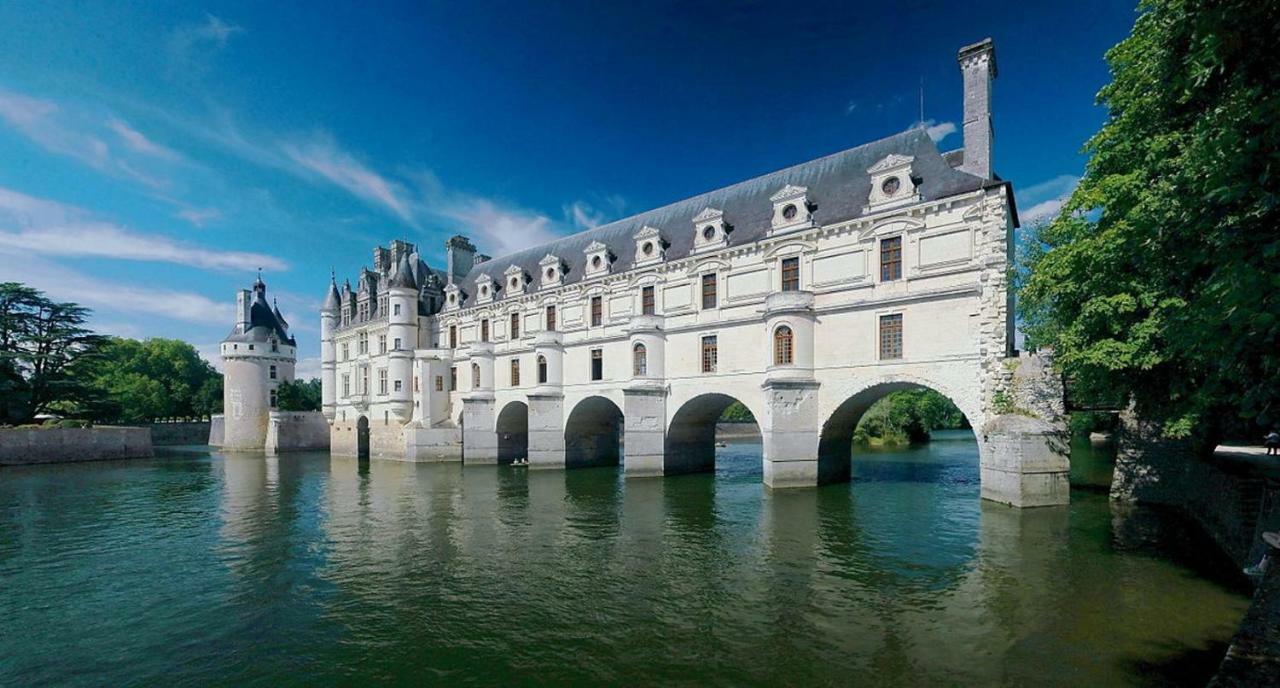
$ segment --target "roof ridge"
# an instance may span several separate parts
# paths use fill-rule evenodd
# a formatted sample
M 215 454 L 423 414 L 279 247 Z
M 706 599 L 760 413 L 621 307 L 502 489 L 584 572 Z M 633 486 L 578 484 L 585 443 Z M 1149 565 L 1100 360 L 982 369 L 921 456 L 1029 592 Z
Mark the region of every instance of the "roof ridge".
M 928 135 L 923 127 L 915 126 L 899 132 L 784 167 L 724 186 L 714 188 L 687 196 L 662 205 L 646 209 L 612 221 L 573 233 L 559 236 L 549 241 L 512 252 L 490 258 L 489 262 L 493 262 L 543 247 L 549 247 L 564 241 L 586 236 L 595 232 L 599 232 L 634 219 L 642 215 L 655 214 L 701 197 L 720 192 L 727 192 L 733 189 L 751 184 L 770 177 L 813 165 L 897 138 L 913 134 Z

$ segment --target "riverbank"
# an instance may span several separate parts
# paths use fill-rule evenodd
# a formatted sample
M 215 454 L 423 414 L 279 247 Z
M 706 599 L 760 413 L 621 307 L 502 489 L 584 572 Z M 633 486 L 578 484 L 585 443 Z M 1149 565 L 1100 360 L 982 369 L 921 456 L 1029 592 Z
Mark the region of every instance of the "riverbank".
M 150 429 L 143 427 L 118 427 L 100 426 L 88 428 L 11 428 L 0 430 L 0 466 L 8 466 L 93 461 L 153 457 L 154 453 Z

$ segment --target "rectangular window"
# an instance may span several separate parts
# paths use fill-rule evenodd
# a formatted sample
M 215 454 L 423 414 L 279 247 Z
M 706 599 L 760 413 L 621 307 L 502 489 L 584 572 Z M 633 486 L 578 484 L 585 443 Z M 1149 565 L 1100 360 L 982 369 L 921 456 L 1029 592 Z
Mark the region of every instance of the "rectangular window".
M 489 320 L 484 318 L 481 322 L 481 329 L 480 340 L 483 342 L 489 342 Z
M 345 362 L 345 360 L 349 360 L 349 343 L 344 343 L 342 346 L 342 358 Z
M 393 389 L 396 393 L 402 391 L 402 380 L 395 380 L 393 383 Z
M 450 391 L 456 391 L 458 387 L 457 374 L 457 370 L 456 366 L 450 368 L 450 385 L 449 387 Z
M 449 347 L 456 349 L 457 347 L 457 326 L 451 325 L 449 329 Z
M 444 391 L 443 380 L 443 376 L 437 375 L 435 378 L 435 391 L 440 392 Z
M 383 395 L 387 394 L 388 388 L 388 384 L 387 370 L 384 368 L 378 370 L 379 394 Z
M 248 345 L 248 350 L 253 351 L 255 347 L 255 345 L 251 344 Z
M 545 329 L 548 331 L 555 331 L 557 326 L 556 319 L 556 305 L 547 305 L 545 313 Z
M 369 392 L 369 374 L 368 367 L 366 366 L 361 368 L 361 383 L 359 393 L 366 396 Z
M 709 336 L 705 336 L 701 338 L 701 349 L 702 373 L 712 373 L 716 371 L 717 359 L 717 337 L 713 335 Z
M 800 289 L 799 266 L 799 257 L 784 258 L 781 263 L 781 291 L 797 291 Z
M 350 378 L 350 374 L 344 374 L 342 377 L 342 394 L 345 399 L 351 395 Z
M 591 379 L 594 381 L 603 380 L 603 353 L 602 349 L 591 349 Z
M 393 341 L 393 350 L 399 351 L 401 349 L 402 341 L 400 338 L 395 338 Z
M 888 360 L 903 358 L 903 314 L 882 315 L 879 320 L 880 328 L 880 358 Z
M 642 315 L 651 315 L 655 314 L 655 286 L 646 286 L 642 288 Z
M 398 303 L 393 305 L 393 315 L 400 315 L 401 311 L 401 305 Z
M 900 279 L 902 275 L 902 237 L 893 237 L 880 240 L 881 281 L 890 281 Z
M 273 341 L 271 343 L 272 350 L 273 352 L 277 352 L 279 351 L 279 347 L 277 342 Z
M 269 378 L 273 380 L 277 379 L 277 368 L 274 364 L 269 367 Z
M 520 313 L 512 313 L 510 317 L 510 340 L 517 340 L 520 336 Z
M 420 391 L 420 386 L 419 377 L 415 375 L 413 378 L 413 391 L 416 393 Z
M 520 385 L 520 374 L 519 359 L 513 357 L 510 362 L 510 371 L 511 387 L 517 387 Z
M 716 308 L 717 302 L 717 278 L 715 273 L 704 274 L 701 279 L 702 297 L 702 309 L 712 309 Z
M 602 297 L 598 296 L 591 297 L 591 326 L 600 326 L 602 323 L 602 313 L 603 309 L 602 304 Z
M 386 335 L 379 335 L 378 339 L 379 351 L 380 354 L 385 354 L 387 351 L 387 339 Z
M 271 408 L 276 408 L 278 400 L 278 393 L 276 389 L 270 389 L 269 403 Z

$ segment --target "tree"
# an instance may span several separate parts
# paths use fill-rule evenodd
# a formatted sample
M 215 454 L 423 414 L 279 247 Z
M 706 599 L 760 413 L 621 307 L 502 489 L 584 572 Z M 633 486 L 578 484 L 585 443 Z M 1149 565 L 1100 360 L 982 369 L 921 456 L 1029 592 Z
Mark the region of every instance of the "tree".
M 84 327 L 90 311 L 73 303 L 61 303 L 50 300 L 37 290 L 17 283 L 0 283 L 0 423 L 14 424 L 28 422 L 38 414 L 48 411 L 56 404 L 71 405 L 86 401 L 91 395 L 85 383 L 84 371 L 98 355 L 106 339 Z
M 911 389 L 891 393 L 876 401 L 864 414 L 855 430 L 855 440 L 864 443 L 876 440 L 892 443 L 927 442 L 932 431 L 942 429 L 953 429 L 965 427 L 965 419 L 961 411 L 946 397 L 931 389 Z
M 1280 270 L 1280 73 L 1262 49 L 1280 35 L 1280 5 L 1273 1 L 1146 0 L 1130 36 L 1106 54 L 1114 80 L 1100 91 L 1099 101 L 1110 109 L 1107 122 L 1084 146 L 1090 157 L 1082 180 L 1058 216 L 1033 232 L 1021 261 L 1020 310 L 1030 341 L 1050 345 L 1077 398 L 1132 399 L 1140 416 L 1161 423 L 1166 436 L 1213 440 L 1238 418 L 1262 425 L 1280 420 Z
M 320 410 L 322 402 L 321 391 L 321 384 L 319 378 L 312 378 L 309 380 L 287 381 L 280 383 L 277 389 L 277 405 L 279 409 L 289 411 L 313 411 Z
M 126 338 L 109 338 L 91 370 L 92 386 L 102 401 L 93 408 L 92 414 L 96 420 L 133 423 L 147 422 L 160 418 L 206 416 L 221 406 L 221 376 L 199 354 L 192 345 L 178 340 L 155 338 L 140 341 Z

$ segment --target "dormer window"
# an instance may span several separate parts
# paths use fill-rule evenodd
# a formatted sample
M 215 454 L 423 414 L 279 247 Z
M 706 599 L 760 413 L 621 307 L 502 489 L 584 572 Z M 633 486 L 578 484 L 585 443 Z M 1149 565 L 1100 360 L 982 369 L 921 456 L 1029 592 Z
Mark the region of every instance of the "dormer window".
M 462 299 L 461 289 L 455 284 L 450 284 L 445 287 L 445 305 L 444 310 L 457 310 L 460 306 Z
M 563 261 L 558 257 L 548 253 L 539 263 L 542 276 L 542 281 L 541 286 L 545 288 L 559 286 L 563 283 L 564 269 Z
M 483 273 L 476 278 L 477 297 L 476 302 L 481 303 L 491 302 L 495 296 L 499 285 L 487 274 Z
M 586 265 L 585 276 L 592 277 L 604 275 L 609 273 L 612 261 L 612 257 L 607 246 L 601 242 L 594 241 L 585 248 L 583 252 L 586 258 Z
M 868 169 L 871 185 L 865 211 L 877 211 L 909 204 L 920 200 L 912 169 L 913 157 L 893 154 L 886 157 Z
M 789 184 L 769 198 L 774 207 L 771 234 L 780 232 L 809 227 L 813 225 L 811 214 L 812 205 L 807 196 L 807 188 Z
M 654 227 L 644 226 L 633 237 L 636 243 L 636 247 L 634 265 L 640 266 L 659 263 L 665 260 L 665 246 L 660 231 Z
M 525 285 L 525 274 L 523 269 L 515 265 L 510 265 L 504 272 L 504 277 L 507 288 L 507 294 L 512 295 L 523 294 Z
M 731 228 L 726 222 L 722 211 L 715 208 L 706 208 L 693 219 L 695 231 L 694 251 L 711 250 L 727 246 L 727 237 Z

